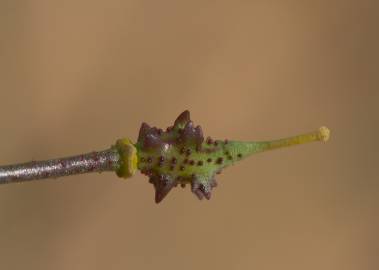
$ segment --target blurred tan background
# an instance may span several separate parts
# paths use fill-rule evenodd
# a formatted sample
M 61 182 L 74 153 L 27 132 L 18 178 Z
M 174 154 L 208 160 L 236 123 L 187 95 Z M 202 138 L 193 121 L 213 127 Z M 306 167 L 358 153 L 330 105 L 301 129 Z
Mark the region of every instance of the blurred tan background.
M 188 189 L 174 189 L 159 206 L 154 203 L 153 186 L 140 174 L 127 181 L 120 180 L 112 173 L 70 177 L 60 181 L 52 180 L 0 187 L 0 269 L 292 269 L 356 269 L 373 270 L 379 268 L 379 190 L 378 167 L 379 139 L 378 49 L 379 1 L 121 1 L 12 1 L 0 0 L 0 164 L 51 158 L 106 148 L 118 138 L 128 136 L 135 140 L 142 120 L 159 127 L 169 126 L 180 112 L 188 108 L 195 123 L 202 125 L 206 135 L 223 139 L 256 140 L 276 138 L 313 130 L 324 124 L 333 130 L 329 144 L 314 144 L 257 155 L 225 171 L 218 178 L 219 185 L 210 201 L 198 201 Z

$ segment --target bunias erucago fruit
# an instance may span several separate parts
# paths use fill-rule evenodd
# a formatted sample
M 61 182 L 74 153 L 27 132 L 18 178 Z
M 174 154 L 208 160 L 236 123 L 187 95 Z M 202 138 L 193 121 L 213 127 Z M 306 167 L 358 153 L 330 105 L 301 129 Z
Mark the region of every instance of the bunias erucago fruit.
M 168 127 L 165 131 L 155 127 L 151 127 L 144 122 L 141 126 L 137 142 L 135 145 L 137 152 L 137 167 L 141 172 L 149 177 L 149 182 L 153 184 L 155 189 L 155 199 L 156 203 L 161 202 L 172 189 L 179 185 L 183 187 L 190 185 L 192 192 L 200 199 L 210 199 L 213 188 L 217 186 L 215 175 L 220 173 L 223 169 L 253 154 L 282 147 L 316 141 L 327 141 L 329 137 L 329 131 L 326 127 L 322 127 L 315 132 L 272 141 L 245 142 L 229 140 L 214 140 L 210 137 L 204 138 L 203 132 L 201 126 L 195 126 L 191 120 L 189 111 L 184 111 L 175 121 L 173 126 Z

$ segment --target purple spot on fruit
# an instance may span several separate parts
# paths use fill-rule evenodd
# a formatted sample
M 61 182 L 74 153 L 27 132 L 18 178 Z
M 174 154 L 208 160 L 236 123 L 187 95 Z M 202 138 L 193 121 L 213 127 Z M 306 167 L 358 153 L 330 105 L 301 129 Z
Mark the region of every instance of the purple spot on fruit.
M 218 164 L 222 164 L 223 163 L 223 159 L 224 158 L 221 157 L 217 158 L 216 163 Z
M 189 156 L 190 156 L 192 152 L 191 149 L 187 149 L 186 151 L 186 155 Z

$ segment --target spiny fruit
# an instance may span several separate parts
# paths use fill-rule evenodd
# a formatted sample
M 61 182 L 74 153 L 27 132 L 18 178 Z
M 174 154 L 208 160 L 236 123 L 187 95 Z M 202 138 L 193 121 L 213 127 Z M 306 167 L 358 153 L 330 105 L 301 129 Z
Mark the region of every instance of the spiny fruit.
M 315 141 L 326 141 L 329 137 L 329 130 L 325 127 L 320 128 L 318 131 L 289 138 L 271 141 L 251 142 L 246 142 L 223 140 L 214 140 L 208 136 L 205 140 L 200 126 L 195 127 L 194 123 L 190 120 L 190 113 L 186 110 L 178 116 L 173 125 L 167 128 L 166 131 L 155 127 L 150 127 L 147 123 L 142 123 L 139 133 L 138 140 L 135 145 L 137 158 L 136 165 L 141 172 L 149 177 L 149 182 L 153 184 L 155 189 L 155 200 L 157 204 L 163 200 L 173 187 L 180 185 L 184 188 L 188 183 L 191 187 L 191 191 L 200 199 L 210 199 L 212 189 L 217 186 L 215 175 L 221 172 L 222 169 L 252 154 L 281 147 L 305 143 Z

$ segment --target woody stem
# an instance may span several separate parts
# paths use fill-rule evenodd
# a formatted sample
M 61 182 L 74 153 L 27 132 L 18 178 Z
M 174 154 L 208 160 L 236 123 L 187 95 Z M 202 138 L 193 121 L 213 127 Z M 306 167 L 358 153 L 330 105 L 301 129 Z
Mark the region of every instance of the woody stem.
M 103 151 L 94 152 L 68 157 L 39 161 L 35 161 L 12 165 L 0 166 L 0 184 L 22 182 L 41 179 L 54 178 L 71 175 L 95 172 L 116 171 L 119 167 L 120 156 L 116 148 L 111 148 Z

